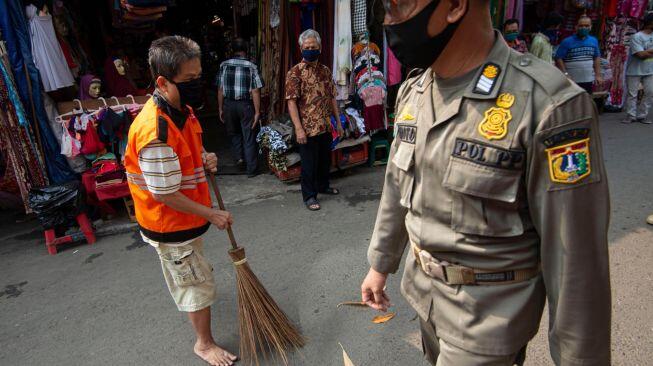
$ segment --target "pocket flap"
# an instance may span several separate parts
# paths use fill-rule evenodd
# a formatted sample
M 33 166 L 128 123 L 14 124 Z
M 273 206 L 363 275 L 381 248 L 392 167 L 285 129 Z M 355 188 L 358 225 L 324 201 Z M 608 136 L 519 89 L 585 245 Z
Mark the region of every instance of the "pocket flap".
M 411 168 L 414 163 L 414 153 L 415 145 L 410 144 L 401 142 L 391 161 L 400 169 L 407 172 Z
M 515 202 L 517 195 L 521 178 L 522 171 L 518 170 L 495 168 L 488 167 L 461 159 L 455 157 L 451 157 L 449 163 L 443 182 L 443 186 L 460 193 L 490 199 L 511 203 Z
M 162 258 L 166 261 L 172 262 L 176 264 L 180 264 L 182 263 L 177 263 L 175 262 L 180 262 L 184 259 L 188 257 L 193 253 L 193 249 L 189 249 L 182 251 L 178 251 L 174 250 L 163 255 Z

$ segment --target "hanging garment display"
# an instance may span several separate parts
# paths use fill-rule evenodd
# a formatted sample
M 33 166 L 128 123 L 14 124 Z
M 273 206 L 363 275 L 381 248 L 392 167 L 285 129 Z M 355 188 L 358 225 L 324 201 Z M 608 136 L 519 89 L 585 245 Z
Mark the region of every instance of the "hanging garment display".
M 352 0 L 353 6 L 351 17 L 352 17 L 352 22 L 353 36 L 356 37 L 363 35 L 367 32 L 367 11 L 366 0 Z
M 39 71 L 45 92 L 47 92 L 70 86 L 74 84 L 74 78 L 72 74 L 56 36 L 52 22 L 52 16 L 48 14 L 42 15 L 38 15 L 38 9 L 33 5 L 28 5 L 25 10 L 29 20 L 30 36 L 32 47 L 32 52 L 35 64 Z
M 337 85 L 347 85 L 350 73 L 352 69 L 352 62 L 350 56 L 350 52 L 352 44 L 351 19 L 351 4 L 350 0 L 336 0 L 335 5 L 334 53 L 334 58 L 333 77 Z
M 5 55 L 0 50 L 0 105 L 4 106 L 0 110 L 0 150 L 13 170 L 16 182 L 25 206 L 26 212 L 32 212 L 27 203 L 29 190 L 34 187 L 38 187 L 48 185 L 39 151 L 36 144 L 31 127 L 29 123 L 20 124 L 18 114 L 24 114 L 22 103 L 17 99 L 15 88 L 7 67 L 8 61 Z M 10 99 L 11 94 L 15 95 L 14 100 Z
M 6 67 L 13 76 L 23 109 L 32 112 L 27 118 L 32 128 L 37 130 L 38 135 L 31 134 L 32 140 L 36 141 L 36 135 L 43 153 L 36 156 L 41 172 L 44 176 L 47 184 L 56 184 L 75 179 L 75 174 L 70 168 L 64 156 L 59 154 L 60 149 L 59 144 L 50 126 L 50 122 L 44 107 L 42 96 L 43 87 L 39 81 L 39 71 L 33 62 L 28 25 L 21 2 L 16 0 L 0 0 L 0 31 L 6 43 L 9 63 L 12 67 Z M 44 165 L 47 169 L 47 178 L 43 169 Z

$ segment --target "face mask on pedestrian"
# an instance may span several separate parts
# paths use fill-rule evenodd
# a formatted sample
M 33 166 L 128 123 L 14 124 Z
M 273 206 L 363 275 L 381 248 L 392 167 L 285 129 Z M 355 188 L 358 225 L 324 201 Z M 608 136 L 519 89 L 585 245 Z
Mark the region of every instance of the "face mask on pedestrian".
M 320 50 L 302 50 L 302 57 L 305 61 L 309 62 L 313 62 L 317 60 L 320 54 Z
M 434 37 L 428 36 L 428 26 L 432 15 L 440 2 L 436 0 L 430 3 L 415 16 L 399 23 L 384 25 L 385 31 L 389 46 L 400 63 L 405 66 L 416 68 L 428 68 L 437 60 L 448 44 L 465 15 L 458 22 L 448 24 L 446 28 Z M 400 18 L 402 14 L 409 14 L 414 7 L 410 7 L 415 0 L 384 0 L 385 9 L 390 15 L 395 14 L 395 19 Z
M 183 82 L 177 82 L 169 81 L 176 86 L 179 94 L 180 99 L 180 103 L 182 106 L 187 105 L 193 108 L 199 108 L 203 104 L 202 93 L 202 87 L 201 78 L 198 78 Z
M 516 40 L 517 40 L 519 32 L 510 32 L 504 34 L 504 39 L 509 42 L 513 42 Z
M 578 27 L 577 32 L 578 37 L 583 38 L 587 37 L 589 35 L 590 31 L 590 29 L 588 28 L 579 28 Z

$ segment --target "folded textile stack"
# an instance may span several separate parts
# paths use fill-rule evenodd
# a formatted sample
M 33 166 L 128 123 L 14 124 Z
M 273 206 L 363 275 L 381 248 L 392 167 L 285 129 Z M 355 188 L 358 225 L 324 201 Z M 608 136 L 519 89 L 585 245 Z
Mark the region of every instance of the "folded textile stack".
M 115 0 L 114 5 L 113 27 L 121 29 L 126 29 L 144 31 L 154 30 L 156 20 L 161 19 L 169 6 L 175 5 L 173 0 Z

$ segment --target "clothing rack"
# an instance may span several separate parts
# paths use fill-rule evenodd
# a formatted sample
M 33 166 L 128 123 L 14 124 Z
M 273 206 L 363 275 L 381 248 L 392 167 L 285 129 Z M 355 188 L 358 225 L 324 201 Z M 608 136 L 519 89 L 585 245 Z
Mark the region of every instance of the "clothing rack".
M 60 121 L 62 117 L 75 116 L 92 111 L 97 111 L 104 107 L 111 107 L 133 105 L 138 104 L 143 105 L 150 99 L 151 95 L 149 94 L 145 96 L 135 96 L 129 95 L 125 97 L 117 97 L 105 98 L 101 97 L 97 99 L 86 100 L 82 101 L 75 99 L 72 101 L 62 102 L 57 104 L 57 110 L 59 114 L 56 119 Z

